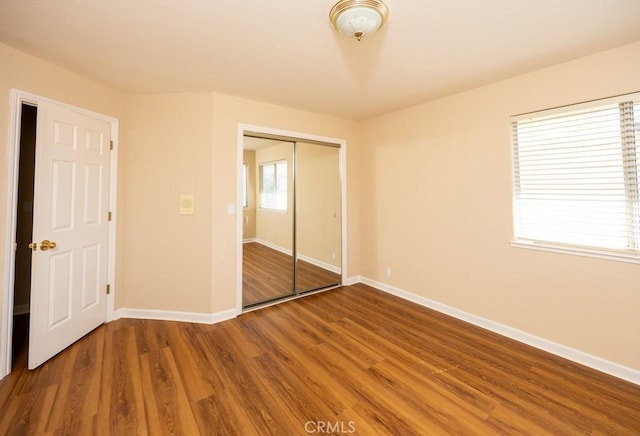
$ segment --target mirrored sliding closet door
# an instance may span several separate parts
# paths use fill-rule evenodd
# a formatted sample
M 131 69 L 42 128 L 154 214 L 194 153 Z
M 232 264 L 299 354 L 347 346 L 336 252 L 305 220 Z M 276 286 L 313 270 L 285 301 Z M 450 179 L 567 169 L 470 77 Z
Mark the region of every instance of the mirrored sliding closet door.
M 296 233 L 295 290 L 299 293 L 321 289 L 341 283 L 341 227 L 341 197 L 339 148 L 329 146 L 296 142 Z
M 340 284 L 341 280 L 342 247 L 341 234 L 342 225 L 340 163 L 340 148 L 334 145 L 297 142 L 293 139 L 244 136 L 242 177 L 243 181 L 242 199 L 243 209 L 243 287 L 242 304 L 245 309 L 308 292 L 324 289 Z

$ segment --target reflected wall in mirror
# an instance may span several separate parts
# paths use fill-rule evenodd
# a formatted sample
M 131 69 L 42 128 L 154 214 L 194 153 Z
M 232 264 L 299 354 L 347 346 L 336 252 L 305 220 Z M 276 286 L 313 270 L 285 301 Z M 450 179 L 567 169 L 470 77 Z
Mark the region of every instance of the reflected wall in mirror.
M 342 261 L 341 244 L 341 196 L 339 148 L 330 146 L 297 142 L 295 151 L 296 159 L 296 267 L 295 283 L 297 294 L 339 284 L 341 281 L 341 265 Z
M 283 140 L 244 136 L 242 177 L 243 232 L 242 263 L 243 272 L 242 291 L 242 306 L 246 308 L 267 303 L 281 298 L 330 287 L 341 283 L 342 245 L 342 226 L 340 160 L 340 148 L 332 145 L 295 142 L 295 138 Z

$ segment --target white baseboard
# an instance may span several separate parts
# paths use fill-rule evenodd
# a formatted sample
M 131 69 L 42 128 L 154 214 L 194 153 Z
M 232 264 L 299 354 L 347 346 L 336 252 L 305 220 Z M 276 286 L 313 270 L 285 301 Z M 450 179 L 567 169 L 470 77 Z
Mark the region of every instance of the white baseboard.
M 341 268 L 311 257 L 298 253 L 297 257 L 301 260 L 311 264 L 335 273 L 337 274 L 341 274 Z M 265 246 L 274 250 L 285 254 L 290 256 L 293 254 L 291 250 L 271 243 L 260 239 L 257 238 L 250 241 L 248 239 L 242 242 L 254 242 Z
M 24 304 L 22 305 L 18 305 L 14 306 L 13 316 L 14 314 L 14 316 L 31 313 L 30 312 L 30 305 L 28 304 Z
M 317 259 L 312 258 L 308 256 L 302 254 L 298 254 L 297 257 L 301 260 L 318 267 L 332 272 L 336 274 L 341 274 L 341 268 L 338 266 L 332 265 Z
M 114 313 L 114 320 L 121 318 L 146 319 L 185 322 L 207 324 L 212 324 L 235 318 L 238 314 L 236 310 L 232 309 L 221 312 L 210 313 L 187 312 L 144 309 L 119 308 Z
M 243 239 L 243 244 L 248 243 L 253 243 L 257 242 L 256 238 L 245 238 L 247 239 Z
M 256 238 L 254 242 L 258 243 L 272 249 L 290 256 L 292 256 L 292 250 L 290 249 L 285 248 L 263 240 Z
M 472 324 L 534 347 L 608 374 L 635 384 L 640 385 L 640 371 L 630 368 L 548 340 L 500 323 L 478 316 L 432 300 L 365 277 L 359 277 L 360 282 L 385 292 Z
M 360 276 L 352 276 L 354 277 L 349 277 L 344 280 L 342 284 L 344 286 L 349 286 L 354 285 L 360 283 L 365 283 L 363 278 Z M 371 285 L 369 286 L 374 286 L 372 285 Z

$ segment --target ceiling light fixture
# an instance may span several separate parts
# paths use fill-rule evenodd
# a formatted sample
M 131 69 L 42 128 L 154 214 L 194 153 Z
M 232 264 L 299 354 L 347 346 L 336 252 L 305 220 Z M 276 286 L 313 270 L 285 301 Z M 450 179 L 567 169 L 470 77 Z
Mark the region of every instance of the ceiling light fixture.
M 334 28 L 341 33 L 354 37 L 360 42 L 363 36 L 375 33 L 386 21 L 388 17 L 388 7 L 380 0 L 339 0 L 332 8 L 329 15 L 330 20 Z

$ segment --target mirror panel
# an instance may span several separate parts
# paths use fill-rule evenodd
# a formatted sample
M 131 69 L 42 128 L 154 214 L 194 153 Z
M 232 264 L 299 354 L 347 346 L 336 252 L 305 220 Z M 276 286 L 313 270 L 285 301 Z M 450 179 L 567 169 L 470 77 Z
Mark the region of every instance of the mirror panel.
M 296 167 L 296 213 L 295 217 L 296 227 L 296 263 L 295 284 L 297 293 L 312 291 L 341 283 L 342 247 L 341 234 L 342 228 L 340 162 L 340 148 L 330 146 L 297 142 L 295 151 Z
M 293 155 L 294 143 L 259 138 L 245 138 L 245 145 L 243 155 L 243 175 L 246 167 L 246 195 L 246 202 L 243 207 L 243 307 L 259 304 L 294 294 L 293 229 L 294 206 L 292 177 L 294 164 Z

